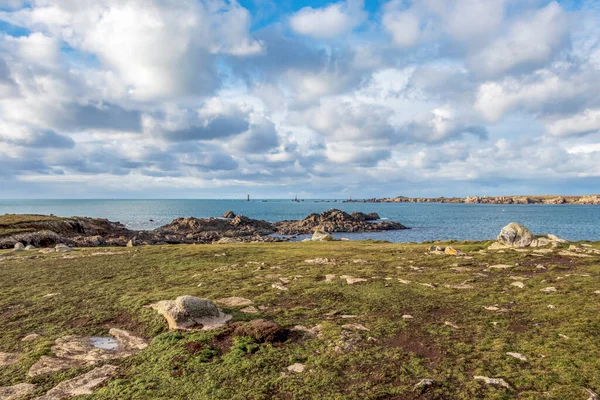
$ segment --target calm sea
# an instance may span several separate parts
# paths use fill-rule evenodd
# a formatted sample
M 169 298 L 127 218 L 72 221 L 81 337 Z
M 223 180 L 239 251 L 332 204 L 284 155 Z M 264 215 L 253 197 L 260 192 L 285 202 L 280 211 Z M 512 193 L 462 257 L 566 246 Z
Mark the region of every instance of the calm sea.
M 340 201 L 306 200 L 299 202 L 287 200 L 246 201 L 236 200 L 0 200 L 0 214 L 17 213 L 54 214 L 60 216 L 79 216 L 100 217 L 121 222 L 131 229 L 152 229 L 165 224 L 178 217 L 192 216 L 197 217 L 219 217 L 227 210 L 253 218 L 274 221 L 289 219 L 301 219 L 311 213 L 319 213 L 334 207 L 346 211 L 377 212 L 382 218 L 400 222 L 413 229 L 398 231 L 353 234 L 345 233 L 336 236 L 354 239 L 379 239 L 397 242 L 419 242 L 431 240 L 482 240 L 495 238 L 503 226 L 512 221 L 520 222 L 528 227 L 535 233 L 552 233 L 571 240 L 600 240 L 600 206 L 586 205 L 480 205 L 476 204 L 380 203 L 344 203 Z

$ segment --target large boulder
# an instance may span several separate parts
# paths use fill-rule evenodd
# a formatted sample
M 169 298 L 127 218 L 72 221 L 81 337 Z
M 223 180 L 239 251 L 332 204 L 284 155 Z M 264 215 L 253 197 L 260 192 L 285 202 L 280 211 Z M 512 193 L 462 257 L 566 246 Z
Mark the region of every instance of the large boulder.
M 186 295 L 178 297 L 174 300 L 161 301 L 148 307 L 155 309 L 160 314 L 164 316 L 171 330 L 187 330 L 198 327 L 202 327 L 202 331 L 216 328 L 224 325 L 232 316 L 224 314 L 215 306 L 211 300 Z
M 226 211 L 222 216 L 222 218 L 231 219 L 235 218 L 236 216 L 236 214 L 235 213 L 231 211 Z
M 511 223 L 504 227 L 497 238 L 498 242 L 506 246 L 521 248 L 529 246 L 536 239 L 535 235 L 524 226 L 515 222 L 511 222 Z
M 334 237 L 330 234 L 319 228 L 317 228 L 313 234 L 312 238 L 310 239 L 313 241 L 331 241 L 335 240 Z

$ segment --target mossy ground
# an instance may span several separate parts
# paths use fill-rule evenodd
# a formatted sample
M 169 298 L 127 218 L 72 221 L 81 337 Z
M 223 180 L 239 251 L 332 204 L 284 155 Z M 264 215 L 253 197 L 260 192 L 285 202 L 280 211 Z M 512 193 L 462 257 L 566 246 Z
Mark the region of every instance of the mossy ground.
M 28 381 L 39 386 L 31 399 L 45 392 L 59 382 L 85 372 L 72 370 L 32 379 L 27 376 L 28 369 L 41 355 L 48 354 L 55 339 L 68 334 L 104 336 L 111 327 L 123 328 L 151 339 L 150 347 L 135 356 L 117 362 L 121 373 L 87 399 L 102 399 L 466 399 L 588 399 L 586 388 L 600 392 L 600 294 L 600 257 L 582 258 L 514 251 L 478 253 L 490 243 L 456 242 L 451 245 L 467 253 L 468 257 L 429 255 L 426 245 L 369 242 L 334 242 L 330 243 L 295 243 L 161 246 L 131 248 L 81 249 L 71 253 L 0 252 L 0 351 L 24 353 L 18 364 L 0 368 L 0 387 Z M 143 305 L 186 294 L 214 299 L 238 295 L 253 300 L 255 305 L 268 307 L 256 316 L 229 310 L 238 321 L 264 317 L 286 327 L 323 325 L 321 336 L 295 338 L 283 343 L 255 343 L 247 338 L 225 338 L 221 332 L 168 332 L 163 318 Z M 362 324 L 370 331 L 360 332 L 361 339 L 352 351 L 336 351 L 343 324 Z M 512 389 L 489 386 L 473 379 L 474 374 L 505 379 Z M 332 283 L 324 283 L 326 273 L 364 278 L 368 281 L 350 286 L 339 278 Z M 307 366 L 303 374 L 281 373 L 297 361 Z M 287 292 L 270 287 L 280 278 L 290 278 Z M 412 388 L 423 378 L 434 379 L 434 385 L 424 390 Z M 330 265 L 314 265 L 304 261 L 320 257 L 336 261 Z M 519 264 L 509 269 L 485 271 L 492 264 Z M 34 342 L 21 342 L 25 335 L 35 332 L 44 337 Z M 471 284 L 475 289 L 449 289 L 443 285 Z M 529 358 L 526 362 L 505 355 L 515 351 Z M 213 272 L 216 267 L 237 264 L 237 269 Z M 522 289 L 510 285 L 516 278 L 526 284 Z M 558 292 L 545 294 L 540 289 L 555 286 Z M 483 308 L 494 305 L 508 312 L 490 311 Z M 445 325 L 445 321 L 458 325 L 458 329 Z M 408 313 L 414 319 L 402 319 Z

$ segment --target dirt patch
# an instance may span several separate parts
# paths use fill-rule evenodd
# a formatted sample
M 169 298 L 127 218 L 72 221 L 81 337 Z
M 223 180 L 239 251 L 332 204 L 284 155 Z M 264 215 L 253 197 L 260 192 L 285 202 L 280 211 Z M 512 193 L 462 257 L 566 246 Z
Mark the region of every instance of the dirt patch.
M 432 362 L 435 362 L 441 358 L 441 351 L 438 345 L 429 336 L 414 332 L 401 331 L 393 337 L 387 340 L 385 344 L 389 347 L 396 348 L 401 348 L 408 352 L 414 353 Z
M 109 319 L 105 320 L 102 325 L 107 328 L 119 327 L 119 328 L 127 330 L 139 336 L 144 336 L 143 333 L 142 325 L 135 319 L 134 315 L 125 311 L 120 313 L 116 317 Z
M 184 346 L 185 350 L 194 355 L 198 354 L 204 350 L 208 349 L 209 347 L 206 343 L 202 342 L 194 341 L 193 342 L 189 342 L 184 344 Z
M 73 319 L 69 321 L 69 326 L 72 328 L 76 328 L 85 327 L 89 325 L 90 321 L 91 320 L 87 317 L 79 317 Z
M 285 342 L 288 337 L 289 331 L 281 327 L 275 322 L 262 319 L 257 319 L 247 323 L 239 324 L 234 328 L 234 336 L 247 336 L 252 338 L 258 342 L 262 343 Z

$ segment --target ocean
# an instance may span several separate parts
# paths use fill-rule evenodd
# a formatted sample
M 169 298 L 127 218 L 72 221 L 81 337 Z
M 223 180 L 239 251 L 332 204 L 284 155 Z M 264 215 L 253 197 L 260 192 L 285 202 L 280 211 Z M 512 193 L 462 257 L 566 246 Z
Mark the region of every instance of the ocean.
M 339 200 L 306 200 L 299 202 L 288 200 L 220 200 L 0 200 L 0 214 L 15 213 L 52 214 L 59 216 L 80 216 L 99 217 L 121 222 L 131 229 L 152 229 L 165 224 L 178 217 L 219 217 L 227 210 L 256 219 L 261 219 L 273 222 L 288 219 L 302 219 L 311 213 L 319 213 L 334 207 L 346 211 L 377 212 L 381 218 L 399 222 L 413 229 L 406 230 L 369 233 L 340 233 L 335 235 L 353 240 L 374 239 L 395 242 L 419 242 L 435 240 L 476 240 L 495 239 L 503 226 L 513 221 L 522 223 L 536 233 L 551 233 L 570 240 L 600 240 L 600 206 L 588 205 L 498 205 L 419 203 L 344 203 Z

